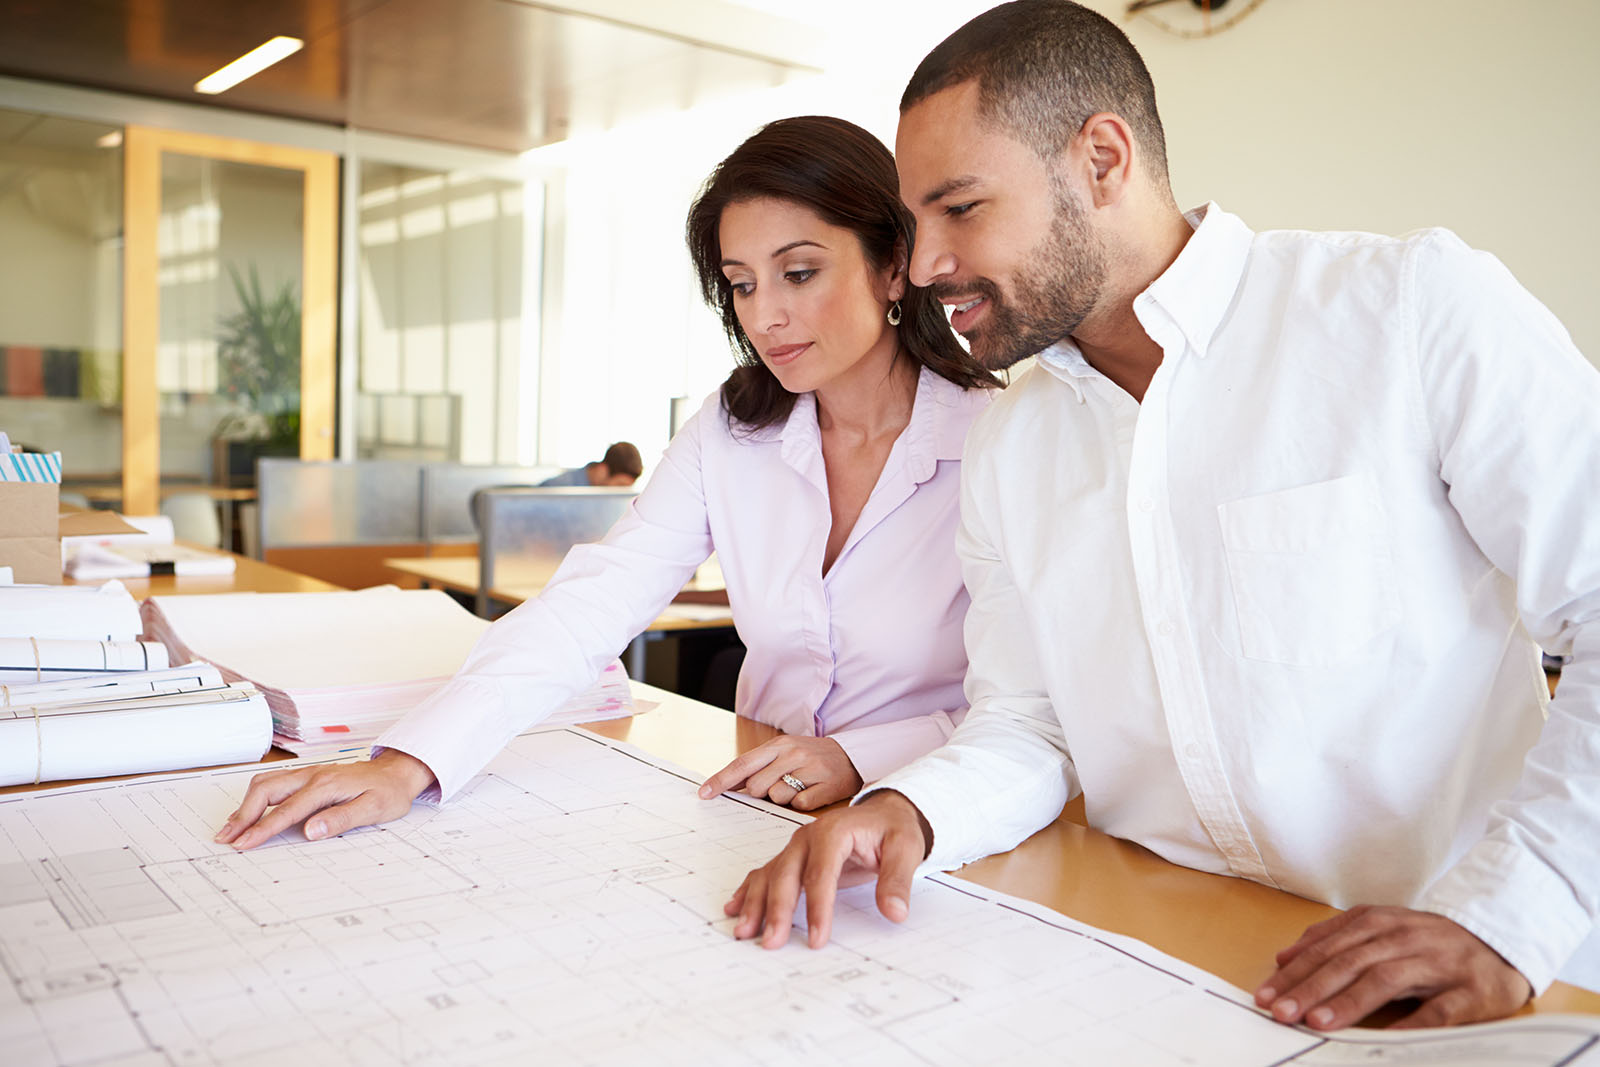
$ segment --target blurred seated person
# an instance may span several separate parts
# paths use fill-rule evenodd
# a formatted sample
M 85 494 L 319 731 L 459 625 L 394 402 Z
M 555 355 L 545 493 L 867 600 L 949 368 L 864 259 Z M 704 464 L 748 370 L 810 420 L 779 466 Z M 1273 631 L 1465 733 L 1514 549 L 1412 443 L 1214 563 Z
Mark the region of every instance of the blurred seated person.
M 611 445 L 600 460 L 591 462 L 582 467 L 573 468 L 540 482 L 538 487 L 631 487 L 642 473 L 642 459 L 637 447 L 630 442 L 622 441 Z

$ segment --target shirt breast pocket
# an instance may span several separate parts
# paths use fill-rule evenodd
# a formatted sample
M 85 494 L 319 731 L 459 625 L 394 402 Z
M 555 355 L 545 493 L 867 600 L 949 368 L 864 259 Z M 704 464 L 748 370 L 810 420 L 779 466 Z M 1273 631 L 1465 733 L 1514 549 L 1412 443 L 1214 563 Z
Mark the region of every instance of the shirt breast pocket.
M 1370 475 L 1359 474 L 1223 503 L 1218 508 L 1229 577 L 1236 611 L 1242 654 L 1247 658 L 1291 665 L 1330 666 L 1361 659 L 1375 640 L 1400 622 L 1400 608 L 1382 504 Z

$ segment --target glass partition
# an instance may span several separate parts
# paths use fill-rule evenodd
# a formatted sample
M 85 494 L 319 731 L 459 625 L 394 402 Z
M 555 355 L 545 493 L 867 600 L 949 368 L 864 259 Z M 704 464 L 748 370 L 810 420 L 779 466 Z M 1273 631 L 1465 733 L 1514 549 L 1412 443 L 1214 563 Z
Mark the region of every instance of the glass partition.
M 359 221 L 359 356 L 355 410 L 357 458 L 408 459 L 485 464 L 515 462 L 523 318 L 524 185 L 514 181 L 364 161 L 360 168 Z
M 155 363 L 160 415 L 160 473 L 163 484 L 253 485 L 254 460 L 261 455 L 298 456 L 300 423 L 303 176 L 298 170 L 168 152 L 161 155 L 161 208 L 158 230 L 159 328 Z
M 18 444 L 62 452 L 66 492 L 115 491 L 122 469 L 121 290 L 122 206 L 122 131 L 116 126 L 0 109 L 0 427 Z

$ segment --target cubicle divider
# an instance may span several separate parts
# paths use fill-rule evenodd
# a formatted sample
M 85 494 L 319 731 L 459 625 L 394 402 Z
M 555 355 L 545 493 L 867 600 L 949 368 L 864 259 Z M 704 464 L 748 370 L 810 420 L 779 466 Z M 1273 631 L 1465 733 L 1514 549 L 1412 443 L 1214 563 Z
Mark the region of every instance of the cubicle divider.
M 568 550 L 577 544 L 598 541 L 623 514 L 637 493 L 633 488 L 485 488 L 477 492 L 472 504 L 479 516 L 477 614 L 492 619 L 496 601 L 519 601 L 537 590 L 552 576 Z M 491 594 L 496 588 L 513 594 L 497 598 Z
M 352 589 L 389 582 L 394 577 L 381 561 L 390 557 L 473 554 L 477 543 L 468 501 L 477 489 L 511 484 L 532 485 L 562 470 L 553 466 L 471 465 L 400 460 L 305 461 L 285 458 L 262 458 L 257 464 L 259 555 L 264 561 Z

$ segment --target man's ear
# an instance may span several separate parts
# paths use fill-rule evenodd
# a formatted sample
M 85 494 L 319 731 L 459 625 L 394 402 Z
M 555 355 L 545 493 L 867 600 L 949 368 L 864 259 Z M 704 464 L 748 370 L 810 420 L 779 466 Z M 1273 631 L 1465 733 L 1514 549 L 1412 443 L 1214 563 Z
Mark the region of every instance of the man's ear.
M 1110 206 L 1120 201 L 1132 183 L 1134 176 L 1135 141 L 1129 124 L 1119 115 L 1109 112 L 1099 112 L 1089 117 L 1068 147 L 1068 155 L 1074 159 L 1074 165 L 1083 181 L 1092 207 Z

